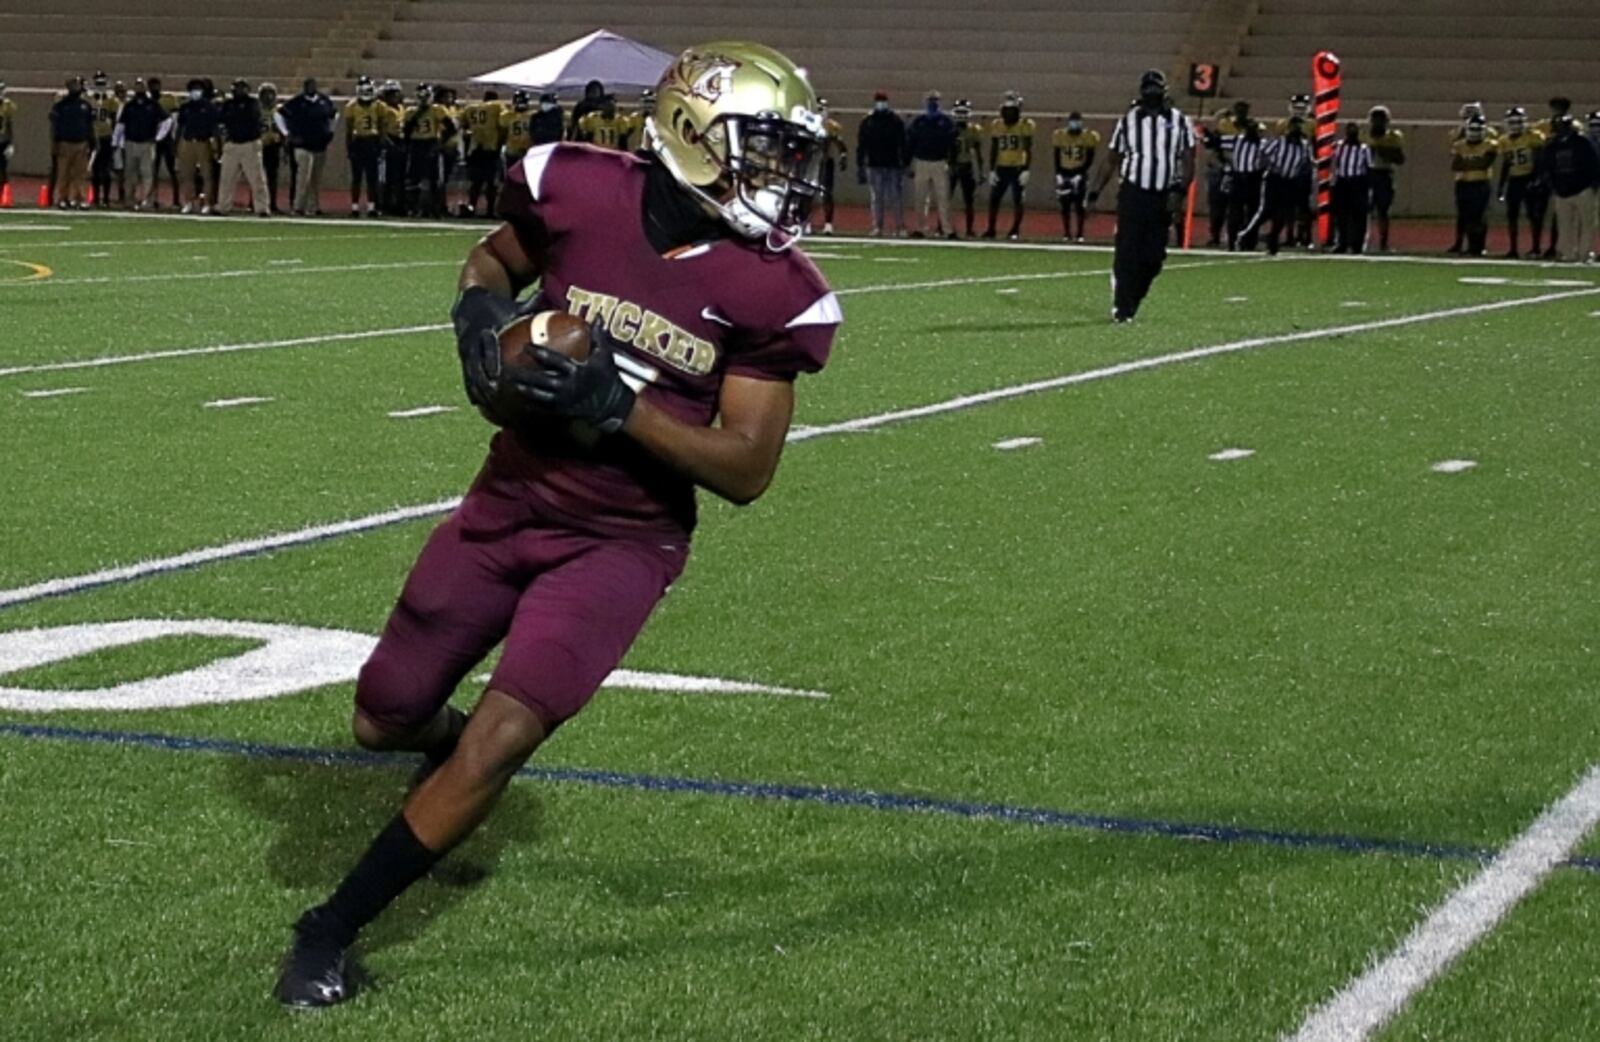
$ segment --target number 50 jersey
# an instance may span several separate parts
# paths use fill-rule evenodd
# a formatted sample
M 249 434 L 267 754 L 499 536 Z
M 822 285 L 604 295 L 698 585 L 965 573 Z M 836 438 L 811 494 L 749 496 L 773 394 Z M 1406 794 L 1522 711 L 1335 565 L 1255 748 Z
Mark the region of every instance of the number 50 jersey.
M 557 143 L 536 147 L 508 171 L 500 214 L 525 238 L 540 236 L 545 268 L 536 307 L 567 311 L 589 323 L 600 320 L 620 343 L 617 366 L 642 398 L 685 423 L 709 427 L 715 420 L 723 382 L 729 375 L 784 382 L 822 369 L 843 316 L 837 299 L 814 264 L 797 249 L 778 252 L 737 236 L 692 244 L 662 256 L 645 236 L 644 196 L 649 160 L 577 144 Z M 497 434 L 491 452 L 490 473 L 518 475 L 529 498 L 564 521 L 608 533 L 686 539 L 695 522 L 693 483 L 622 435 L 595 439 L 560 422 Z

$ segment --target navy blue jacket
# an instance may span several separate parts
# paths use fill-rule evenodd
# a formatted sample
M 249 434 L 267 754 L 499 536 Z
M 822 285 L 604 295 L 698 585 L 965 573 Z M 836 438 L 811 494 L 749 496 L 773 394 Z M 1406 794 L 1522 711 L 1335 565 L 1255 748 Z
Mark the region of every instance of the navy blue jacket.
M 334 136 L 333 126 L 336 114 L 333 103 L 328 96 L 320 93 L 308 97 L 302 92 L 283 104 L 279 111 L 287 128 L 290 146 L 316 152 L 324 151 L 332 141 Z
M 952 119 L 942 111 L 931 115 L 925 112 L 912 120 L 907 132 L 907 145 L 912 159 L 945 162 L 954 151 L 958 135 L 956 127 Z

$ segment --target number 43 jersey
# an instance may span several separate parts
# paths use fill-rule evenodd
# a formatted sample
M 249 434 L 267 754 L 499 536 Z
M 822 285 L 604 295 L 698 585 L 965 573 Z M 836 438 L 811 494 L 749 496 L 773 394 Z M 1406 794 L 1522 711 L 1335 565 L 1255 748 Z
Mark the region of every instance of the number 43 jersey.
M 716 419 L 723 383 L 729 376 L 785 382 L 822 369 L 843 316 L 837 299 L 814 264 L 798 248 L 773 253 L 762 242 L 733 237 L 694 243 L 663 255 L 652 246 L 645 232 L 644 198 L 649 160 L 583 145 L 557 143 L 534 148 L 508 171 L 500 212 L 526 239 L 531 228 L 543 238 L 544 271 L 536 308 L 565 310 L 590 324 L 599 319 L 619 343 L 617 367 L 642 398 L 685 423 L 709 427 Z M 497 434 L 483 480 L 511 481 L 519 487 L 507 490 L 561 521 L 604 533 L 685 540 L 696 522 L 693 483 L 621 434 L 605 437 L 567 423 L 546 422 Z

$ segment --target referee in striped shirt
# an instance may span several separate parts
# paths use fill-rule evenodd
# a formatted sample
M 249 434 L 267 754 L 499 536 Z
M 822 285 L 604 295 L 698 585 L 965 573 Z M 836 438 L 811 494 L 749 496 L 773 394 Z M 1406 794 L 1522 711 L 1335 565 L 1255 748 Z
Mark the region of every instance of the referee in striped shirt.
M 1263 154 L 1266 170 L 1264 201 L 1265 222 L 1270 222 L 1270 229 L 1265 232 L 1268 253 L 1275 256 L 1279 251 L 1280 237 L 1293 246 L 1298 206 L 1297 196 L 1305 192 L 1305 177 L 1314 162 L 1311 150 L 1299 123 L 1291 123 L 1286 133 L 1267 142 Z
M 1192 121 L 1168 102 L 1166 76 L 1158 70 L 1149 70 L 1141 78 L 1138 100 L 1114 128 L 1109 147 L 1110 155 L 1088 198 L 1093 204 L 1116 170 L 1121 176 L 1113 271 L 1113 322 L 1131 322 L 1164 264 L 1170 219 L 1168 196 L 1183 189 L 1194 162 L 1195 136 Z
M 1370 147 L 1361 140 L 1359 124 L 1347 123 L 1344 139 L 1337 143 L 1332 158 L 1331 208 L 1338 240 L 1337 253 L 1364 253 L 1371 196 L 1370 188 L 1373 159 Z
M 1264 148 L 1260 123 L 1247 119 L 1235 144 L 1233 155 L 1233 191 L 1230 197 L 1228 228 L 1228 250 L 1254 251 L 1258 241 L 1258 231 L 1262 220 Z

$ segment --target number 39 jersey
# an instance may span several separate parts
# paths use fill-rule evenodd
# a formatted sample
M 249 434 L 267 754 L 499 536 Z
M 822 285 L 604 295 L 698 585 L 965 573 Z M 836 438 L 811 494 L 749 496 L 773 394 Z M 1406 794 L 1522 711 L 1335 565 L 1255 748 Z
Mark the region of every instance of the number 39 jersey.
M 648 160 L 583 145 L 557 143 L 536 147 L 508 171 L 500 212 L 526 242 L 544 254 L 544 273 L 535 307 L 565 310 L 589 323 L 600 320 L 618 342 L 617 366 L 642 398 L 685 423 L 709 427 L 715 420 L 723 381 L 729 376 L 788 382 L 823 368 L 842 317 L 839 303 L 815 265 L 796 248 L 778 254 L 738 237 L 692 244 L 664 256 L 656 251 L 644 232 L 644 199 Z M 515 475 L 538 505 L 564 521 L 608 533 L 686 539 L 695 522 L 693 483 L 620 434 L 603 438 L 568 424 L 551 422 L 499 433 L 492 446 L 489 474 Z

